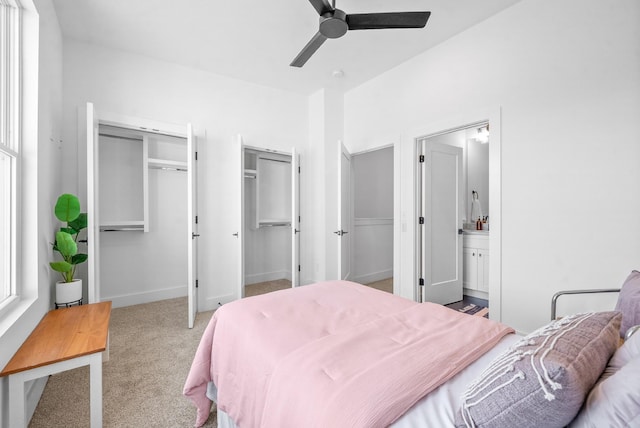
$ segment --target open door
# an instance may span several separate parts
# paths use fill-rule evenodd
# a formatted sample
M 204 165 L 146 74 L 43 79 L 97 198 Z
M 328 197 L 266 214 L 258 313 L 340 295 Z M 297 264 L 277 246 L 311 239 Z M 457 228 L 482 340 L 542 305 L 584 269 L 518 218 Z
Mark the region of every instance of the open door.
M 431 142 L 426 139 L 419 142 L 419 177 L 420 181 L 419 198 L 419 283 L 423 289 L 420 301 L 427 301 L 443 304 L 447 304 L 462 300 L 463 295 L 462 274 L 463 261 L 462 252 L 462 160 L 463 152 L 462 148 Z
M 334 232 L 338 237 L 338 277 L 345 280 L 349 279 L 351 272 L 351 235 L 349 235 L 350 228 L 351 208 L 351 155 L 342 142 L 338 140 L 338 153 L 339 157 L 338 166 L 339 170 L 338 179 L 338 230 Z
M 244 234 L 245 220 L 244 191 L 244 175 L 245 171 L 243 139 L 241 135 L 237 135 L 235 151 L 233 158 L 235 164 L 230 166 L 235 175 L 235 179 L 233 184 L 234 188 L 234 194 L 238 195 L 239 199 L 239 214 L 234 229 L 233 236 L 238 240 L 237 251 L 237 255 L 238 265 L 236 275 L 236 285 L 238 292 L 238 299 L 243 298 L 245 294 L 244 267 Z
M 299 237 L 300 229 L 299 204 L 300 165 L 299 156 L 294 148 L 292 148 L 291 163 L 292 184 L 291 187 L 292 194 L 291 198 L 292 210 L 291 218 L 292 258 L 292 287 L 296 287 L 300 285 L 300 241 Z
M 187 150 L 188 154 L 187 163 L 187 222 L 188 226 L 187 235 L 188 245 L 187 243 L 188 282 L 188 327 L 193 328 L 198 307 L 197 298 L 197 278 L 195 277 L 197 272 L 197 243 L 198 239 L 197 222 L 197 210 L 196 201 L 197 179 L 196 146 L 193 133 L 192 125 L 187 123 Z
M 86 128 L 85 133 L 86 137 L 87 171 L 86 181 L 87 185 L 87 212 L 88 216 L 87 233 L 88 274 L 87 285 L 89 303 L 95 303 L 100 301 L 100 262 L 99 251 L 100 247 L 99 242 L 100 235 L 99 224 L 99 199 L 98 195 L 99 189 L 99 181 L 98 122 L 97 114 L 92 103 L 87 103 L 85 120 Z

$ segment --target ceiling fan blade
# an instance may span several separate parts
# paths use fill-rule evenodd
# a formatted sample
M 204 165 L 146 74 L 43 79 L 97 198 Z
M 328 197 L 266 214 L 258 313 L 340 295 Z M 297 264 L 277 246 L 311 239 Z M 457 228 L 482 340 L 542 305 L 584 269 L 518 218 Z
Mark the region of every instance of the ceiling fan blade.
M 351 14 L 346 16 L 346 20 L 349 30 L 384 29 L 391 28 L 423 28 L 426 24 L 430 16 L 431 12 L 391 12 L 389 13 Z
M 328 0 L 309 0 L 312 5 L 318 13 L 320 15 L 322 15 L 327 12 L 335 9 L 329 4 Z
M 307 61 L 317 50 L 324 42 L 327 38 L 318 31 L 291 63 L 290 66 L 297 67 L 302 67 Z

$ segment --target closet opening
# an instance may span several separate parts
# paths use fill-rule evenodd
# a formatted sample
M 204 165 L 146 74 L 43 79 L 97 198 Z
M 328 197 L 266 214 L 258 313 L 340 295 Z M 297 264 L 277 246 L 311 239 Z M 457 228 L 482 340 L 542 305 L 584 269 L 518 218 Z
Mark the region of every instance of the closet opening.
M 243 295 L 247 297 L 284 289 L 296 286 L 299 273 L 299 266 L 294 266 L 294 260 L 298 260 L 293 251 L 299 251 L 295 242 L 298 231 L 294 227 L 300 219 L 292 219 L 299 198 L 293 193 L 298 190 L 294 178 L 299 171 L 293 171 L 294 165 L 291 154 L 255 148 L 245 147 L 243 151 L 244 161 L 244 193 L 243 246 L 244 258 Z
M 184 238 L 187 234 L 187 138 L 159 134 L 100 124 L 98 128 L 98 191 L 99 197 L 98 212 L 100 236 L 99 243 L 101 298 L 114 301 L 115 306 L 125 306 L 187 295 L 187 242 Z
M 87 235 L 87 291 L 89 303 L 112 300 L 114 308 L 187 296 L 187 319 L 189 329 L 193 327 L 197 310 L 197 243 L 196 158 L 196 143 L 191 124 L 178 125 L 106 112 L 97 113 L 93 103 L 87 103 L 85 109 L 80 109 L 78 123 L 86 144 L 79 144 L 79 158 L 86 158 L 85 180 L 80 183 L 80 194 L 86 194 L 88 220 Z

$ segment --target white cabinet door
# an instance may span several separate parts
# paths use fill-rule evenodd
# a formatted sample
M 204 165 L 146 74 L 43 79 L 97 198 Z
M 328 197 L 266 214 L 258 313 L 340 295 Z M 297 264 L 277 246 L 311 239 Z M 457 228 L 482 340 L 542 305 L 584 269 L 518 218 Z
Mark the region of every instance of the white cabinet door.
M 478 282 L 478 290 L 485 292 L 489 292 L 489 250 L 478 250 L 478 258 L 477 262 L 478 268 L 477 276 Z
M 478 275 L 478 250 L 474 248 L 463 247 L 463 287 L 469 289 L 477 289 Z

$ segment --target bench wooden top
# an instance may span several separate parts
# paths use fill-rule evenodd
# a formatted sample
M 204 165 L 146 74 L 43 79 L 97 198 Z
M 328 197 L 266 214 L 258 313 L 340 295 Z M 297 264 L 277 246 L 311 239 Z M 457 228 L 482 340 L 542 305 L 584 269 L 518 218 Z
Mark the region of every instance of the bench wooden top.
M 0 374 L 0 377 L 46 365 L 103 351 L 107 348 L 108 330 L 111 308 L 111 302 L 101 302 L 49 311 L 22 345 Z

